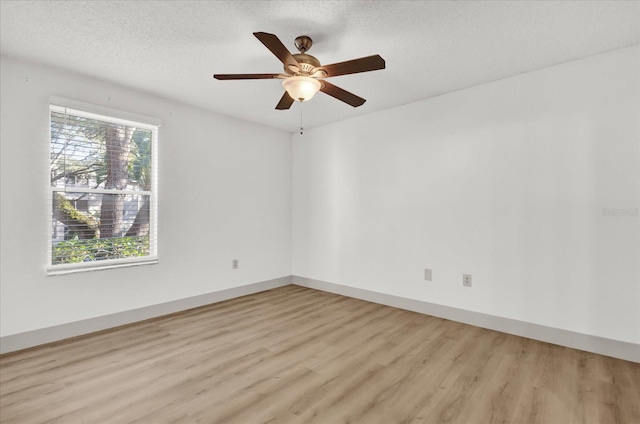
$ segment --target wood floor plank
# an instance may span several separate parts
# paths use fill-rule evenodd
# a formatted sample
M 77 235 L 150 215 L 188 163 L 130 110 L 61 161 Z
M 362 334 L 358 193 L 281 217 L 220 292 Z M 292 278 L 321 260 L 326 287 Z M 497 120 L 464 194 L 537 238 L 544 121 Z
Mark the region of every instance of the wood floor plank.
M 0 424 L 72 423 L 168 423 L 200 424 L 223 423 L 318 423 L 322 424 L 359 423 L 371 424 L 418 423 L 557 423 L 640 424 L 640 364 L 580 351 L 297 286 L 287 286 L 85 336 L 0 356 Z

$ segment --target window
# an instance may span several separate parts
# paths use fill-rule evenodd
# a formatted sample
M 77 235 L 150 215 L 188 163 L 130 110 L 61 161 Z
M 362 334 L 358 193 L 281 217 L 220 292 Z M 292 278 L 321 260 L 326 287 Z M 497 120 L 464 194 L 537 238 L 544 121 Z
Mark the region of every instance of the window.
M 157 262 L 157 206 L 156 191 L 158 122 L 151 118 L 141 117 L 61 99 L 52 100 L 50 106 L 50 169 L 51 207 L 51 236 L 49 274 L 60 274 L 88 270 L 153 263 Z

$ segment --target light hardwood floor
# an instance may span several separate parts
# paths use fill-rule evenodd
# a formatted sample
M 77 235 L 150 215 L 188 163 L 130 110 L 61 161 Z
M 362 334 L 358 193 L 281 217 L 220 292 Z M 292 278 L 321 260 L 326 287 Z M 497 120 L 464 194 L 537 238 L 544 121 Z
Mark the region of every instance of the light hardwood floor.
M 539 423 L 548 424 L 593 423 L 640 423 L 640 364 L 570 349 L 302 287 L 288 286 L 196 309 L 0 357 L 0 422 L 5 423 L 300 423 L 382 423 Z

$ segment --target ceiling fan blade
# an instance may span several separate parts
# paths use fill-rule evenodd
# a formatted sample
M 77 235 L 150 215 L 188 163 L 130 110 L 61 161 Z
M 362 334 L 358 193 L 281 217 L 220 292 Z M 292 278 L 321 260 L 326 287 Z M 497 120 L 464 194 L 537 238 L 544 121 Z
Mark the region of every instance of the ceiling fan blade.
M 377 55 L 370 56 L 343 62 L 326 65 L 318 67 L 326 72 L 326 77 L 330 77 L 371 71 L 385 69 L 385 61 L 381 56 Z
M 280 110 L 286 110 L 290 108 L 294 102 L 294 99 L 289 96 L 288 92 L 285 91 L 282 97 L 277 105 L 275 109 Z
M 252 34 L 261 41 L 282 63 L 286 66 L 292 65 L 298 67 L 300 67 L 299 63 L 296 60 L 276 35 L 263 32 L 256 32 Z
M 322 86 L 320 90 L 321 91 L 329 95 L 354 107 L 360 106 L 366 102 L 365 99 L 351 93 L 330 83 L 326 81 L 322 81 Z
M 279 78 L 282 76 L 279 74 L 214 74 L 213 77 L 219 80 L 236 80 L 257 79 L 270 79 Z

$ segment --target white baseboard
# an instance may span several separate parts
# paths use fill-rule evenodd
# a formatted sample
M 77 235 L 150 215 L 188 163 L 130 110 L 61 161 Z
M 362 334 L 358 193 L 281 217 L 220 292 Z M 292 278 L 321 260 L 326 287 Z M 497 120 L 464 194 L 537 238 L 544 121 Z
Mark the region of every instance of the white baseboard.
M 292 276 L 292 283 L 298 285 L 403 309 L 506 333 L 612 357 L 630 361 L 640 363 L 640 345 L 546 326 L 507 318 L 440 305 L 418 300 L 331 283 L 298 276 Z
M 450 307 L 413 299 L 297 276 L 287 276 L 278 278 L 146 307 L 16 334 L 0 337 L 0 354 L 7 353 L 136 322 L 206 305 L 291 284 L 316 289 L 450 320 L 577 349 L 640 363 L 640 345 L 517 320 Z
M 270 280 L 259 282 L 201 295 L 136 309 L 64 324 L 6 336 L 0 337 L 0 354 L 11 352 L 86 334 L 136 322 L 169 314 L 202 306 L 242 296 L 291 284 L 291 275 Z

